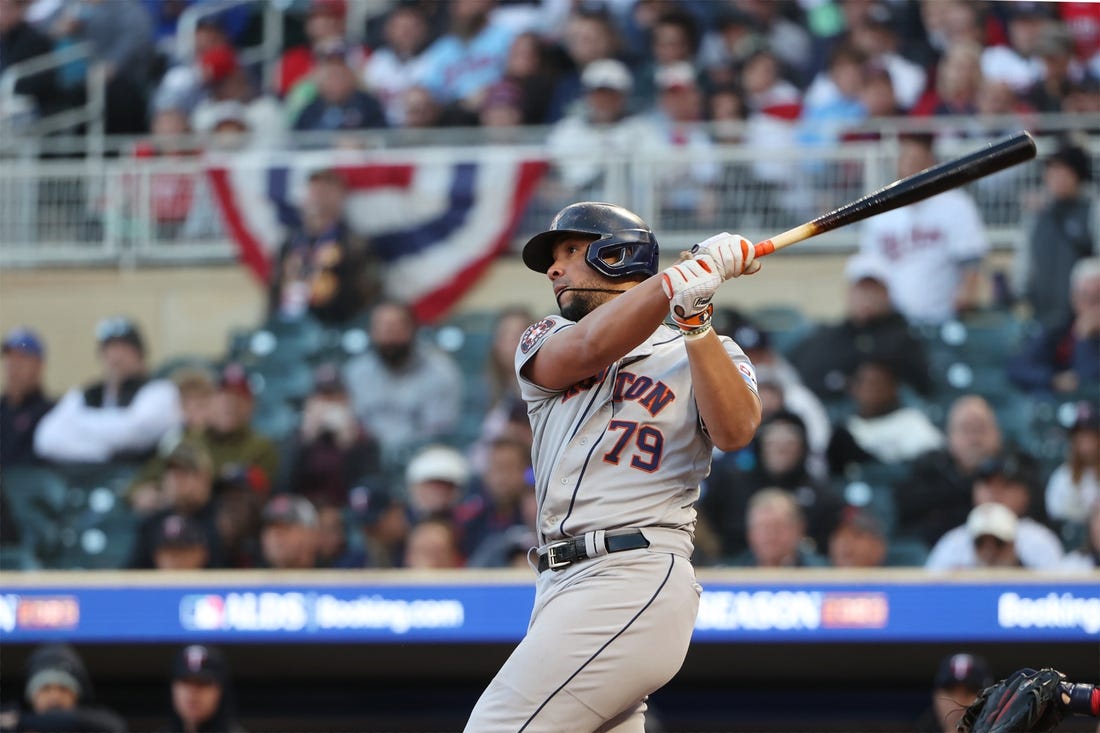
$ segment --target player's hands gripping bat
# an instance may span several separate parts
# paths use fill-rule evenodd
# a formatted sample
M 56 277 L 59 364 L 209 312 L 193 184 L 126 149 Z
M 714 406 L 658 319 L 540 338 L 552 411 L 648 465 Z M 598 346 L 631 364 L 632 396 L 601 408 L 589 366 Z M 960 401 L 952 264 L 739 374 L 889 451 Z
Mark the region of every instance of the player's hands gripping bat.
M 713 311 L 712 299 L 717 289 L 723 281 L 718 265 L 711 256 L 703 254 L 693 258 L 686 258 L 664 270 L 660 274 L 664 294 L 669 298 L 671 318 L 684 333 L 685 338 L 699 338 L 710 329 L 710 322 Z
M 754 274 L 760 270 L 762 263 L 756 260 L 756 253 L 754 245 L 747 239 L 739 235 L 723 232 L 707 239 L 693 246 L 691 253 L 695 256 L 706 254 L 711 256 L 717 264 L 724 280 L 738 277 L 743 274 L 748 275 Z
M 965 711 L 957 726 L 958 733 L 1043 733 L 1055 730 L 1065 715 L 1071 713 L 1081 713 L 1095 716 L 1100 715 L 1100 690 L 1093 685 L 1066 683 L 1064 674 L 1052 668 L 1044 668 L 1039 670 L 1023 669 L 981 691 L 976 699 Z

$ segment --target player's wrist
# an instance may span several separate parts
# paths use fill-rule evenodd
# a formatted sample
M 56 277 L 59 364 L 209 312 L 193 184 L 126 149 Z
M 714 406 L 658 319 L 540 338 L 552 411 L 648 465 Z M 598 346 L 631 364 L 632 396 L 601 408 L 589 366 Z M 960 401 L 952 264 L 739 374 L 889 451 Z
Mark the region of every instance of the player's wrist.
M 680 330 L 686 340 L 693 340 L 704 337 L 708 331 L 712 330 L 713 304 L 708 304 L 703 310 L 687 315 L 680 315 L 675 309 L 671 310 L 671 320 Z

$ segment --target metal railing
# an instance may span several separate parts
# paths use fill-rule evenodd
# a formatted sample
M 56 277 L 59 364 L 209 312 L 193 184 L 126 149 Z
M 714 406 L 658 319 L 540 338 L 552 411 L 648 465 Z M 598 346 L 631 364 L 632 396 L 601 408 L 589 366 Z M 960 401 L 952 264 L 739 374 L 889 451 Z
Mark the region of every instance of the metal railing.
M 238 62 L 244 66 L 259 65 L 262 69 L 261 78 L 265 89 L 274 88 L 278 62 L 283 43 L 283 17 L 285 4 L 267 0 L 216 0 L 191 5 L 181 13 L 176 29 L 176 50 L 179 61 L 190 61 L 194 56 L 194 42 L 196 29 L 203 18 L 215 16 L 234 7 L 251 6 L 262 13 L 262 40 L 257 45 L 237 50 Z
M 897 145 L 888 139 L 811 150 L 800 148 L 762 151 L 735 145 L 719 145 L 695 156 L 675 151 L 627 155 L 606 153 L 599 157 L 553 156 L 541 145 L 493 149 L 498 153 L 548 160 L 551 167 L 541 181 L 515 234 L 516 243 L 541 228 L 562 205 L 582 198 L 622 202 L 639 212 L 660 234 L 662 243 L 673 252 L 720 230 L 735 230 L 759 240 L 771 236 L 896 179 Z M 209 160 L 198 154 L 189 156 L 62 161 L 13 160 L 0 167 L 0 266 L 41 266 L 68 262 L 128 265 L 232 261 L 237 251 L 224 228 L 207 173 Z M 995 249 L 1012 249 L 1026 233 L 1029 211 L 1025 203 L 1041 186 L 1042 164 L 1034 161 L 969 185 Z M 397 160 L 415 165 L 462 159 L 476 161 L 491 149 L 411 148 L 402 151 L 340 152 L 341 162 L 366 163 Z M 301 164 L 301 152 L 286 151 L 235 157 L 221 153 L 216 160 L 242 174 L 265 166 Z M 849 227 L 816 238 L 800 246 L 800 251 L 848 251 L 857 245 L 858 228 Z M 972 150 L 984 141 L 967 138 L 944 143 L 944 156 Z M 1087 141 L 1095 170 L 1100 177 L 1100 137 Z M 578 186 L 570 166 L 584 165 L 589 176 Z M 1041 155 L 1049 152 L 1055 141 L 1040 137 Z

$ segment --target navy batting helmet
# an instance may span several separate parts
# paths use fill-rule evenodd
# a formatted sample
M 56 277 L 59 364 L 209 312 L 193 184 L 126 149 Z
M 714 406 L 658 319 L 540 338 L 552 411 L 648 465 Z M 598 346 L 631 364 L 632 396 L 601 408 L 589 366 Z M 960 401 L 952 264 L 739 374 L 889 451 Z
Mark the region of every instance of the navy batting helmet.
M 597 202 L 578 202 L 565 207 L 554 217 L 548 230 L 533 237 L 524 245 L 523 258 L 526 267 L 545 274 L 553 263 L 552 249 L 556 243 L 570 235 L 593 240 L 586 253 L 586 262 L 600 273 L 613 279 L 638 274 L 651 276 L 657 273 L 659 249 L 654 234 L 642 219 L 627 209 L 613 204 Z

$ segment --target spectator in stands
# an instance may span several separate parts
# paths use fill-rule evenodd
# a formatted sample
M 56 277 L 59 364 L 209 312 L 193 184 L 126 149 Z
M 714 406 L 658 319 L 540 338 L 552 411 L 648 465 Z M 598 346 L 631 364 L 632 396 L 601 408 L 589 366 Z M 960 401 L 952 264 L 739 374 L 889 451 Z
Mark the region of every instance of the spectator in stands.
M 764 419 L 757 433 L 755 466 L 740 469 L 735 462 L 716 461 L 700 502 L 701 521 L 705 521 L 718 536 L 724 556 L 735 556 L 747 548 L 745 521 L 746 510 L 756 493 L 769 487 L 787 490 L 797 503 L 806 522 L 806 534 L 823 553 L 843 501 L 828 484 L 810 474 L 808 465 L 809 453 L 804 422 L 795 414 L 781 408 Z
M 1018 93 L 1024 92 L 1040 79 L 1042 71 L 1041 63 L 1036 55 L 1038 42 L 1044 27 L 1053 19 L 1049 8 L 1045 3 L 1025 1 L 1011 4 L 1005 7 L 1008 13 L 1007 30 L 1008 45 L 996 45 L 986 48 L 982 55 L 982 70 L 985 77 L 1006 82 Z
M 349 59 L 349 48 L 341 41 L 323 43 L 314 49 L 317 96 L 299 112 L 293 123 L 293 129 L 301 131 L 323 131 L 334 132 L 387 127 L 385 112 L 376 97 L 359 87 L 358 76 Z
M 230 123 L 239 127 L 249 135 L 238 135 L 233 143 L 242 146 L 246 144 L 253 149 L 272 149 L 281 145 L 286 127 L 280 104 L 275 98 L 258 90 L 253 83 L 247 70 L 241 66 L 234 49 L 226 43 L 207 49 L 199 59 L 204 95 L 191 112 L 191 125 L 196 132 L 211 135 L 225 147 L 224 136 L 212 134 L 229 131 L 220 128 Z
M 406 92 L 417 84 L 422 74 L 422 54 L 430 40 L 428 20 L 420 6 L 412 4 L 398 4 L 389 11 L 386 17 L 383 31 L 385 44 L 373 50 L 364 67 L 363 77 L 367 89 L 379 99 L 386 113 L 388 124 L 392 127 L 400 127 L 406 124 Z
M 861 226 L 860 252 L 881 257 L 890 262 L 888 287 L 891 299 L 900 312 L 911 322 L 939 324 L 978 306 L 981 264 L 990 247 L 981 216 L 972 198 L 964 191 L 952 190 L 923 201 L 872 218 Z M 911 134 L 902 137 L 898 165 L 898 177 L 907 177 L 935 164 L 932 135 Z
M 86 41 L 92 45 L 91 58 L 87 73 L 102 79 L 105 84 L 105 107 L 104 126 L 107 134 L 139 134 L 147 130 L 147 88 L 154 52 L 151 20 L 144 7 L 136 0 L 80 0 L 66 5 L 52 29 L 55 36 L 75 42 Z
M 637 118 L 629 118 L 629 98 L 633 83 L 631 71 L 625 64 L 615 59 L 602 59 L 591 62 L 580 77 L 584 92 L 579 103 L 573 107 L 573 111 L 555 123 L 547 138 L 547 145 L 555 159 L 560 180 L 574 196 L 583 197 L 592 192 L 603 182 L 605 169 L 599 162 L 601 155 L 626 154 L 636 142 L 635 135 Z
M 1080 571 L 1091 572 L 1100 567 L 1100 502 L 1095 502 L 1088 518 L 1085 532 L 1080 544 L 1072 550 L 1066 553 L 1061 565 L 1061 569 L 1069 571 Z
M 261 538 L 262 558 L 263 567 L 280 570 L 294 569 L 299 570 L 318 567 L 318 513 L 313 504 L 304 497 L 291 494 L 276 494 L 269 500 L 263 510 Z
M 196 644 L 181 648 L 174 657 L 171 675 L 171 688 L 172 710 L 168 730 L 184 733 L 245 733 L 245 729 L 237 719 L 231 672 L 225 655 L 218 647 Z
M 1070 394 L 1083 390 L 1093 390 L 1100 381 L 1100 257 L 1088 257 L 1079 260 L 1074 264 L 1070 274 L 1070 292 L 1073 315 L 1059 324 L 1043 327 L 1012 359 L 1008 365 L 1009 378 L 1020 388 L 1036 394 Z
M 694 67 L 688 61 L 658 67 L 656 82 L 658 91 L 656 108 L 641 118 L 633 132 L 635 150 L 647 152 L 664 160 L 657 173 L 657 193 L 663 215 L 672 218 L 668 221 L 710 221 L 716 214 L 717 202 L 715 188 L 721 170 L 710 154 L 715 146 L 703 122 L 703 97 L 697 81 Z
M 913 59 L 928 67 L 950 48 L 959 43 L 969 42 L 984 45 L 985 34 L 984 23 L 984 7 L 967 0 L 923 0 L 919 4 L 921 23 L 924 29 L 930 55 L 923 59 L 917 58 Z
M 380 264 L 366 241 L 351 231 L 346 219 L 347 181 L 336 169 L 324 168 L 313 171 L 309 176 L 304 200 L 300 210 L 300 224 L 294 226 L 280 249 L 269 288 L 269 315 L 292 320 L 308 314 L 327 325 L 337 325 L 347 322 L 371 306 L 381 296 L 381 279 Z
M 1061 541 L 1051 530 L 1028 515 L 1033 509 L 1033 498 L 1038 490 L 1038 468 L 1034 460 L 1019 452 L 1006 452 L 983 463 L 976 473 L 971 494 L 972 508 L 968 513 L 966 523 L 948 531 L 933 545 L 926 563 L 926 569 L 937 570 L 964 567 L 1013 565 L 1013 554 L 1022 566 L 1038 569 L 1056 568 L 1064 556 Z M 984 504 L 998 504 L 1000 509 L 977 509 Z M 984 542 L 985 535 L 992 535 L 997 542 Z
M 851 45 L 841 44 L 832 51 L 827 69 L 818 74 L 806 92 L 801 109 L 800 124 L 798 139 L 803 145 L 828 146 L 836 143 L 845 128 L 857 125 L 867 117 L 867 111 L 860 99 L 864 84 L 866 56 Z
M 380 441 L 384 470 L 402 465 L 410 452 L 420 445 L 446 435 L 457 427 L 463 402 L 463 379 L 460 369 L 451 357 L 433 345 L 418 338 L 419 324 L 411 307 L 398 301 L 388 300 L 377 304 L 371 313 L 368 331 L 371 347 L 367 352 L 350 360 L 345 364 L 343 376 L 359 418 L 367 430 Z
M 876 120 L 903 114 L 897 104 L 892 79 L 885 67 L 875 63 L 868 63 L 865 68 L 865 78 L 859 101 L 867 111 L 867 119 Z M 871 131 L 857 134 L 847 134 L 843 136 L 844 140 L 857 140 L 879 139 L 879 133 Z
M 881 520 L 867 509 L 849 505 L 844 507 L 836 524 L 829 536 L 827 550 L 830 565 L 839 568 L 868 568 L 884 566 L 887 558 L 888 540 L 886 531 Z
M 755 26 L 763 36 L 767 46 L 774 50 L 782 64 L 794 76 L 793 80 L 801 86 L 805 85 L 812 72 L 812 53 L 811 38 L 802 19 L 794 20 L 778 6 L 774 3 L 755 0 L 736 0 L 735 5 L 753 19 Z
M 538 546 L 539 541 L 532 527 L 534 522 L 529 525 L 514 525 L 506 529 L 488 536 L 468 559 L 465 566 L 478 568 L 491 567 L 530 568 L 527 557 L 531 548 Z
M 896 362 L 908 355 L 864 356 L 852 377 L 850 391 L 856 411 L 840 423 L 835 424 L 827 453 L 831 475 L 842 475 L 851 464 L 877 463 L 898 465 L 906 463 L 927 452 L 941 448 L 944 442 L 944 436 L 919 407 L 902 405 Z
M 1092 402 L 1083 400 L 1076 403 L 1072 421 L 1067 427 L 1066 456 L 1064 462 L 1059 465 L 1049 477 L 1044 494 L 1047 515 L 1053 522 L 1083 525 L 1096 506 L 1100 505 L 1100 412 Z
M 23 692 L 30 708 L 10 716 L 6 712 L 2 727 L 6 730 L 29 731 L 50 731 L 54 733 L 125 733 L 127 726 L 125 721 L 111 709 L 96 704 L 92 681 L 79 654 L 72 646 L 62 643 L 51 643 L 36 647 L 26 660 L 26 684 Z
M 927 84 L 926 72 L 919 66 L 899 54 L 900 39 L 897 29 L 898 20 L 892 3 L 879 2 L 870 5 L 860 21 L 850 29 L 850 42 L 867 56 L 870 61 L 884 68 L 891 78 L 896 106 L 907 112 L 919 99 Z
M 43 375 L 45 363 L 45 345 L 37 333 L 27 327 L 17 327 L 8 332 L 0 346 L 0 362 L 3 368 L 3 381 L 0 385 L 0 471 L 11 466 L 35 462 L 34 437 L 36 427 L 53 406 L 54 402 L 45 395 L 43 387 Z
M 746 532 L 749 550 L 731 559 L 732 565 L 768 568 L 797 567 L 815 567 L 828 565 L 826 559 L 806 546 L 805 519 L 797 501 L 791 493 L 781 489 L 769 488 L 755 493 L 749 501 L 746 514 Z
M 155 552 L 166 518 L 177 515 L 187 517 L 199 525 L 208 540 L 207 567 L 220 567 L 223 559 L 216 519 L 217 505 L 213 496 L 213 463 L 209 452 L 201 443 L 185 441 L 178 444 L 166 458 L 162 481 L 164 493 L 170 498 L 169 506 L 142 519 L 138 526 L 134 549 L 129 564 L 130 569 L 149 569 L 155 567 Z
M 421 83 L 431 91 L 436 100 L 445 106 L 454 106 L 467 115 L 476 115 L 488 88 L 503 77 L 507 57 L 514 35 L 513 30 L 492 20 L 491 14 L 496 0 L 457 0 L 449 5 L 451 22 L 449 32 L 432 43 L 425 52 Z
M 279 97 L 284 98 L 303 95 L 300 100 L 287 100 L 290 105 L 299 104 L 303 106 L 316 95 L 316 87 L 309 78 L 315 62 L 313 50 L 321 44 L 347 41 L 348 0 L 308 0 L 304 30 L 306 42 L 288 49 L 280 57 L 276 73 L 275 89 Z M 306 87 L 313 88 L 306 92 Z
M 522 507 L 524 495 L 535 492 L 528 476 L 531 466 L 531 443 L 520 440 L 501 437 L 490 443 L 485 466 L 476 478 L 468 496 L 454 511 L 459 537 L 460 547 L 464 556 L 468 557 L 491 535 L 515 525 L 525 525 Z
M 216 215 L 208 206 L 200 207 L 194 206 L 201 198 L 196 189 L 202 187 L 201 178 L 192 172 L 149 172 L 124 178 L 130 206 L 140 213 L 146 206 L 159 238 L 168 239 L 189 235 L 187 223 L 193 209 L 206 209 L 195 213 L 207 216 Z M 152 138 L 136 143 L 132 155 L 137 159 L 148 160 L 157 158 L 180 161 L 184 166 L 202 153 L 197 146 L 190 145 L 184 138 L 192 133 L 188 116 L 185 111 L 177 107 L 161 107 L 153 112 L 151 124 Z
M 711 89 L 736 84 L 737 72 L 745 58 L 761 44 L 760 27 L 755 18 L 735 5 L 730 4 L 715 10 L 713 19 L 708 25 L 701 41 L 699 53 L 699 63 L 704 72 L 707 86 Z
M 223 558 L 223 567 L 239 569 L 259 567 L 261 554 L 259 537 L 261 529 L 262 496 L 250 486 L 244 478 L 222 483 L 216 506 L 215 524 Z
M 485 397 L 476 408 L 484 414 L 478 439 L 470 449 L 471 462 L 477 471 L 484 470 L 489 445 L 497 438 L 502 437 L 516 438 L 531 443 L 530 423 L 527 417 L 525 404 L 519 394 L 519 388 L 514 366 L 515 353 L 523 332 L 536 320 L 527 307 L 518 305 L 504 308 L 497 316 L 493 329 L 493 336 L 489 354 L 481 379 L 481 388 L 478 392 Z
M 980 691 L 994 682 L 990 666 L 984 657 L 966 653 L 955 653 L 942 659 L 934 677 L 930 705 L 916 722 L 915 731 L 922 733 L 941 733 L 955 730 L 959 719 L 966 707 L 974 701 Z M 928 4 L 939 4 L 934 0 Z
M 1043 28 L 1036 45 L 1036 55 L 1039 59 L 1042 67 L 1041 78 L 1032 84 L 1025 97 L 1030 106 L 1038 112 L 1057 113 L 1067 111 L 1063 107 L 1073 85 L 1071 74 L 1071 65 L 1073 58 L 1073 39 L 1068 29 L 1064 25 L 1052 23 Z
M 950 46 L 938 63 L 935 78 L 935 86 L 927 91 L 912 109 L 911 114 L 918 116 L 943 115 L 974 115 L 977 111 L 977 98 L 982 85 L 981 57 L 982 49 L 981 44 L 969 42 L 961 42 Z
M 153 543 L 153 564 L 157 570 L 196 570 L 209 567 L 208 537 L 202 524 L 191 517 L 172 513 L 164 516 L 159 523 Z
M 178 391 L 174 384 L 165 379 L 150 379 L 147 373 L 144 342 L 135 322 L 125 317 L 113 317 L 101 321 L 95 330 L 98 353 L 103 369 L 103 379 L 82 390 L 74 388 L 68 391 L 53 409 L 42 418 L 34 434 L 35 452 L 44 459 L 57 462 L 101 462 L 131 460 L 148 457 L 162 437 L 182 422 Z
M 523 92 L 517 83 L 506 78 L 491 85 L 485 92 L 481 106 L 477 112 L 477 124 L 486 130 L 486 139 L 497 144 L 510 144 L 519 142 L 516 128 L 523 124 Z
M 288 490 L 305 496 L 318 505 L 344 506 L 347 502 L 349 490 L 365 477 L 380 473 L 379 449 L 377 441 L 365 432 L 356 416 L 338 367 L 334 364 L 322 364 L 314 371 L 314 392 L 306 398 L 299 430 L 285 454 L 290 462 L 285 471 L 288 481 Z
M 996 457 L 1002 449 L 1002 434 L 993 411 L 986 399 L 976 395 L 965 395 L 955 400 L 948 412 L 946 426 L 947 441 L 945 448 L 928 452 L 913 461 L 911 476 L 895 487 L 894 496 L 898 512 L 897 535 L 918 539 L 930 546 L 951 528 L 964 523 L 972 504 L 972 485 L 979 466 L 987 460 Z
M 899 378 L 924 394 L 930 387 L 927 358 L 923 343 L 911 333 L 908 322 L 894 307 L 887 292 L 888 265 L 884 259 L 869 255 L 857 254 L 848 259 L 845 269 L 847 283 L 844 318 L 838 323 L 818 326 L 790 350 L 788 357 L 806 385 L 824 400 L 835 399 L 844 395 L 859 363 L 867 357 L 905 354 L 905 360 L 896 364 Z
M 50 38 L 26 21 L 26 10 L 30 3 L 25 0 L 9 0 L 0 4 L 0 45 L 5 50 L 0 56 L 0 77 L 12 66 L 51 53 L 53 49 L 53 43 Z M 17 95 L 24 95 L 33 100 L 35 117 L 45 116 L 57 109 L 60 97 L 55 70 L 48 70 L 23 77 L 16 83 L 13 91 Z
M 695 70 L 696 58 L 701 40 L 701 34 L 695 17 L 683 8 L 667 7 L 660 10 L 654 21 L 649 39 L 648 54 L 644 60 L 634 59 L 632 65 L 634 69 L 637 83 L 635 87 L 634 98 L 639 108 L 648 107 L 659 101 L 662 86 L 657 77 L 665 69 L 675 66 L 685 65 Z
M 159 111 L 169 109 L 180 111 L 189 117 L 196 107 L 206 96 L 206 83 L 212 73 L 215 61 L 227 58 L 226 53 L 207 54 L 213 49 L 232 49 L 232 42 L 217 17 L 208 16 L 198 20 L 191 43 L 191 57 L 182 59 L 164 73 L 153 95 L 152 108 L 154 115 Z
M 435 516 L 453 517 L 455 509 L 463 498 L 470 475 L 470 465 L 465 456 L 454 448 L 440 444 L 425 446 L 409 460 L 405 475 L 405 483 L 409 514 L 414 521 Z
M 591 90 L 591 79 L 587 84 L 582 78 L 584 71 L 597 61 L 610 60 L 620 61 L 621 40 L 614 22 L 609 12 L 604 8 L 580 4 L 573 7 L 567 19 L 561 45 L 565 67 L 559 72 L 548 113 L 550 120 L 562 120 L 571 115 L 579 114 L 576 107 Z M 633 82 L 625 91 L 623 104 L 628 104 Z
M 367 559 L 363 549 L 350 543 L 344 513 L 343 507 L 320 502 L 317 506 L 318 521 L 317 534 L 317 567 L 341 569 L 365 568 Z
M 505 65 L 504 78 L 517 86 L 520 92 L 521 125 L 538 125 L 553 122 L 558 118 L 550 118 L 550 106 L 557 81 L 556 69 L 551 59 L 549 48 L 537 32 L 527 31 L 516 36 L 511 44 Z
M 354 488 L 349 494 L 349 508 L 353 519 L 358 525 L 366 554 L 366 566 L 374 568 L 390 568 L 399 566 L 404 556 L 404 547 L 410 528 L 409 512 L 405 503 L 394 498 L 389 491 L 377 485 L 373 486 L 360 485 Z
M 404 105 L 405 115 L 404 130 L 419 130 L 424 139 L 431 139 L 433 134 L 430 130 L 443 124 L 443 110 L 428 90 L 424 86 L 414 85 L 407 89 L 404 94 Z M 406 133 L 405 137 L 411 137 Z
M 1070 143 L 1063 143 L 1046 161 L 1043 177 L 1047 202 L 1037 214 L 1031 226 L 1026 246 L 1020 253 L 1022 270 L 1026 273 L 1023 285 L 1023 298 L 1031 308 L 1032 318 L 1047 326 L 1061 325 L 1072 315 L 1070 273 L 1076 262 L 1091 255 L 1098 240 L 1093 221 L 1093 201 L 1086 189 L 1092 178 L 1090 157 L 1083 149 Z
M 442 517 L 429 517 L 419 521 L 411 527 L 405 550 L 403 567 L 416 570 L 446 570 L 460 568 L 465 564 L 458 542 L 456 529 L 450 519 Z

